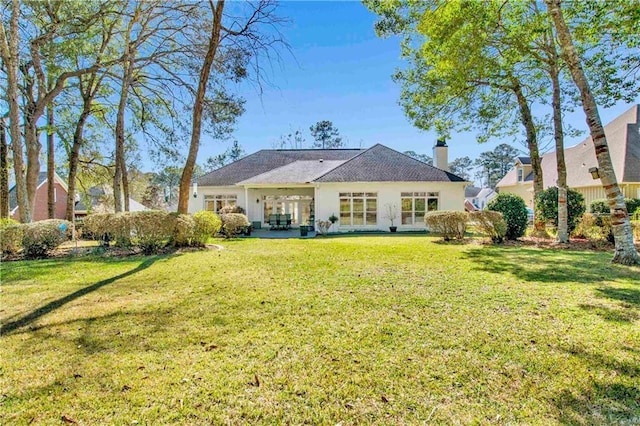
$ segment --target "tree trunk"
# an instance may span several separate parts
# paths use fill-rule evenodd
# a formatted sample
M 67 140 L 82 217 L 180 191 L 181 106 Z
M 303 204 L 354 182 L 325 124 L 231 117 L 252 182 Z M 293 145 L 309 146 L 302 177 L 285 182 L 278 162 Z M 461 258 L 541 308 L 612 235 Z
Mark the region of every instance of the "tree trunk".
M 79 156 L 83 141 L 83 132 L 86 121 L 90 114 L 90 105 L 85 102 L 85 105 L 76 125 L 74 133 L 72 147 L 69 156 L 68 188 L 66 206 L 66 219 L 72 222 L 75 218 L 75 206 L 76 184 L 78 165 Z
M 5 119 L 0 117 L 0 218 L 4 219 L 9 217 L 9 204 L 8 195 L 9 191 L 8 182 L 8 149 L 5 126 Z
M 55 145 L 53 128 L 54 124 L 54 118 L 53 103 L 50 103 L 47 107 L 47 183 L 48 205 L 48 218 L 51 219 L 55 218 L 56 203 L 55 196 L 55 180 L 54 176 L 55 170 Z
M 38 179 L 40 171 L 40 153 L 42 149 L 42 145 L 39 139 L 35 114 L 34 114 L 32 106 L 28 105 L 25 117 L 25 142 L 27 154 L 26 184 L 27 194 L 27 200 L 29 208 L 29 214 L 27 218 L 28 222 L 33 221 L 33 213 L 35 209 L 36 194 L 38 183 Z
M 12 0 L 12 14 L 9 29 L 9 38 L 7 38 L 3 21 L 0 19 L 0 49 L 7 73 L 7 100 L 9 107 L 9 127 L 13 157 L 16 184 L 15 184 L 19 218 L 21 222 L 30 222 L 31 212 L 27 201 L 26 181 L 24 171 L 24 158 L 22 138 L 20 127 L 20 109 L 18 93 L 18 74 L 19 52 L 18 48 L 19 36 L 19 26 L 20 4 L 19 0 Z
M 569 242 L 568 219 L 567 186 L 566 167 L 564 153 L 564 138 L 561 105 L 561 92 L 559 76 L 558 59 L 553 34 L 551 34 L 549 44 L 552 56 L 551 61 L 553 62 L 550 67 L 550 75 L 553 90 L 552 101 L 554 129 L 554 134 L 556 153 L 556 160 L 558 179 L 557 178 L 558 196 L 558 228 L 557 241 L 564 243 Z
M 633 234 L 625 202 L 617 181 L 611 160 L 605 133 L 601 122 L 596 103 L 581 65 L 580 59 L 576 53 L 568 26 L 564 20 L 560 5 L 560 0 L 545 0 L 547 7 L 552 18 L 559 38 L 563 56 L 573 79 L 580 92 L 583 108 L 594 145 L 599 168 L 599 174 L 608 202 L 611 214 L 612 230 L 615 242 L 615 254 L 612 262 L 630 265 L 639 263 L 640 259 L 633 242 Z
M 220 40 L 220 36 L 222 24 L 222 14 L 224 6 L 224 0 L 219 0 L 215 6 L 212 1 L 210 3 L 213 15 L 213 23 L 209 40 L 207 51 L 202 68 L 200 72 L 198 89 L 197 90 L 193 111 L 192 130 L 192 134 L 188 156 L 182 174 L 180 184 L 178 206 L 178 213 L 183 214 L 188 214 L 188 209 L 189 191 L 190 187 L 200 142 L 203 106 L 207 84 Z
M 533 185 L 534 191 L 533 197 L 534 201 L 534 210 L 535 208 L 535 201 L 544 188 L 543 183 L 543 176 L 537 138 L 537 132 L 529 105 L 519 82 L 514 79 L 512 88 L 516 96 L 519 108 L 521 121 L 526 131 L 526 138 L 530 156 L 534 179 Z M 544 222 L 538 219 L 541 215 L 535 214 L 534 226 L 536 235 L 546 237 L 547 235 Z

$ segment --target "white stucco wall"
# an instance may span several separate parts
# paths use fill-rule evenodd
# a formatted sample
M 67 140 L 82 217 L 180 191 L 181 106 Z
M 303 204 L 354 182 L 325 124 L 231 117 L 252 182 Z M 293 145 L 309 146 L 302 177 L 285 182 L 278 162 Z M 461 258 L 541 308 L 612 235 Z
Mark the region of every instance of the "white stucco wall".
M 316 185 L 315 191 L 316 211 L 316 220 L 326 220 L 333 214 L 339 217 L 340 210 L 339 199 L 339 192 L 376 192 L 378 205 L 377 225 L 361 226 L 343 226 L 338 222 L 332 227 L 331 232 L 346 232 L 356 230 L 379 230 L 388 231 L 391 224 L 384 214 L 384 205 L 389 204 L 397 206 L 398 212 L 398 217 L 393 224 L 398 227 L 398 231 L 417 230 L 426 228 L 423 223 L 412 225 L 401 225 L 401 192 L 439 192 L 439 210 L 447 210 L 464 211 L 464 187 L 469 184 L 465 182 L 452 183 L 448 182 L 404 182 L 400 183 L 394 182 L 378 182 L 376 183 L 350 183 L 322 184 Z
M 245 192 L 244 188 L 235 186 L 214 187 L 198 186 L 197 197 L 193 197 L 193 187 L 190 188 L 190 194 L 188 210 L 191 214 L 205 209 L 205 196 L 210 195 L 236 195 L 238 205 L 245 208 L 246 204 Z

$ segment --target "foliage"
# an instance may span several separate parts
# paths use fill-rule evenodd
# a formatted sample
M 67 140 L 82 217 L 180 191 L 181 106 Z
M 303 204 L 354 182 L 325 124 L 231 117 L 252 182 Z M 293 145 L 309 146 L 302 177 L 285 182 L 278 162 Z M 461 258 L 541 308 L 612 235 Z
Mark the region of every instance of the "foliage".
M 487 151 L 480 154 L 479 158 L 475 161 L 475 165 L 479 167 L 478 178 L 482 184 L 492 188 L 505 176 L 512 167 L 514 159 L 518 154 L 518 150 L 507 144 L 500 144 L 492 151 Z
M 334 127 L 333 122 L 326 120 L 318 122 L 310 127 L 311 134 L 315 141 L 311 147 L 315 148 L 325 149 L 340 148 L 344 146 L 342 139 L 339 135 L 338 129 Z
M 203 246 L 207 243 L 208 239 L 216 234 L 220 231 L 222 223 L 220 217 L 211 211 L 199 211 L 194 214 L 193 218 L 195 222 L 195 226 L 193 239 L 195 244 Z
M 285 135 L 281 135 L 278 140 L 274 145 L 274 148 L 279 149 L 300 149 L 304 148 L 306 144 L 306 140 L 301 130 L 299 129 L 295 130 L 291 129 L 289 133 Z
M 156 210 L 128 212 L 129 225 L 131 230 L 131 243 L 135 246 L 140 248 L 146 254 L 150 254 L 155 252 L 162 247 L 173 237 L 174 223 L 170 220 L 169 213 L 165 211 Z
M 113 239 L 114 233 L 112 226 L 111 219 L 114 214 L 112 213 L 95 213 L 85 216 L 83 223 L 83 238 L 93 238 L 97 240 L 101 240 L 107 242 Z
M 473 166 L 473 161 L 467 156 L 457 158 L 448 164 L 451 173 L 455 174 L 461 177 L 466 180 L 471 181 L 471 176 L 470 171 Z
M 218 169 L 226 165 L 236 161 L 244 157 L 246 153 L 236 139 L 230 148 L 229 148 L 224 152 L 215 156 L 209 157 L 206 161 L 204 167 L 204 172 L 210 172 Z
M 22 224 L 12 225 L 4 226 L 0 228 L 0 252 L 4 254 L 8 253 L 10 254 L 14 254 L 18 252 L 22 249 L 22 243 L 24 232 L 26 225 Z
M 64 220 L 54 219 L 50 219 L 24 225 L 24 231 L 22 243 L 24 250 L 25 256 L 29 258 L 35 258 L 44 257 L 52 250 L 71 238 L 73 230 L 73 223 Z
M 432 165 L 433 161 L 432 157 L 428 155 L 424 154 L 421 154 L 411 150 L 407 151 L 402 152 L 408 156 L 428 164 Z
M 558 225 L 558 187 L 550 187 L 538 194 L 536 201 L 536 211 L 540 218 L 548 223 L 553 224 L 556 228 Z M 577 225 L 585 211 L 584 197 L 579 192 L 567 187 L 567 194 L 568 232 L 571 233 Z
M 591 202 L 590 207 L 590 213 L 595 214 L 606 215 L 610 214 L 610 210 L 608 204 L 606 200 L 595 200 Z
M 607 240 L 612 241 L 613 239 L 611 232 L 610 222 L 603 218 L 591 213 L 585 213 L 573 231 L 571 236 L 578 238 L 584 238 L 592 241 L 603 240 Z
M 223 234 L 228 238 L 230 238 L 241 233 L 244 229 L 250 225 L 250 224 L 246 215 L 239 213 L 230 213 L 221 215 L 222 227 Z
M 12 226 L 19 225 L 17 224 L 21 223 L 11 218 L 0 218 L 0 230 L 1 230 L 7 227 Z
M 178 247 L 184 247 L 191 246 L 195 241 L 194 235 L 195 237 L 196 222 L 193 216 L 183 214 L 171 213 L 170 216 L 173 221 L 172 244 Z
M 330 224 L 335 224 L 340 219 L 334 214 L 333 214 L 327 219 L 332 223 Z
M 501 193 L 487 204 L 487 209 L 489 210 L 501 212 L 507 224 L 507 230 L 505 235 L 508 240 L 514 240 L 523 236 L 526 230 L 528 221 L 528 214 L 526 205 L 523 199 L 515 194 L 505 193 Z
M 223 215 L 231 213 L 245 214 L 245 211 L 241 206 L 237 205 L 228 205 L 221 208 L 218 213 L 219 215 Z
M 486 210 L 481 210 L 479 211 L 474 211 L 469 213 L 470 219 L 482 233 L 488 236 L 495 243 L 502 243 L 507 231 L 507 224 L 501 212 Z
M 455 211 L 434 211 L 432 212 L 427 212 L 424 217 L 425 223 L 429 231 L 440 234 L 444 239 L 446 241 L 453 239 L 463 239 L 466 229 L 467 222 L 469 218 L 468 213 Z

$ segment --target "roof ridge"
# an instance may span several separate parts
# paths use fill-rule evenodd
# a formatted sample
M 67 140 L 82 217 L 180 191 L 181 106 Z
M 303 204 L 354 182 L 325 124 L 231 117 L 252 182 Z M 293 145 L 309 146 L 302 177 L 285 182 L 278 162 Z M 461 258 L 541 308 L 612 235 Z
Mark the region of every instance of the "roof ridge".
M 237 160 L 230 163 L 224 165 L 216 169 L 210 171 L 197 177 L 193 177 L 192 180 L 199 179 L 200 179 L 213 173 L 223 169 L 231 165 L 248 158 L 254 156 L 263 151 L 269 151 L 267 150 L 263 149 L 250 154 L 245 156 Z
M 359 153 L 344 162 L 321 175 L 316 177 L 317 178 L 313 179 L 314 182 L 339 168 L 343 167 L 344 166 L 356 158 L 360 156 L 369 151 L 378 145 L 383 146 L 379 142 L 371 147 L 363 150 Z

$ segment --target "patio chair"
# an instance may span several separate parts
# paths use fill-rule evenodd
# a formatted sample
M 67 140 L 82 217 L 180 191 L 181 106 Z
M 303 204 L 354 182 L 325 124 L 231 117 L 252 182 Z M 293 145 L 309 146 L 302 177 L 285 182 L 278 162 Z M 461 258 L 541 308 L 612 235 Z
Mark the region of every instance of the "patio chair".
M 278 226 L 279 224 L 277 219 L 277 215 L 272 215 L 269 215 L 269 220 L 270 230 L 275 230 Z
M 285 223 L 286 229 L 289 229 L 291 226 L 292 221 L 291 216 L 291 214 L 285 214 Z

